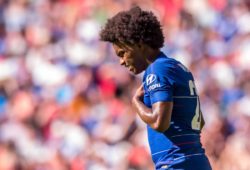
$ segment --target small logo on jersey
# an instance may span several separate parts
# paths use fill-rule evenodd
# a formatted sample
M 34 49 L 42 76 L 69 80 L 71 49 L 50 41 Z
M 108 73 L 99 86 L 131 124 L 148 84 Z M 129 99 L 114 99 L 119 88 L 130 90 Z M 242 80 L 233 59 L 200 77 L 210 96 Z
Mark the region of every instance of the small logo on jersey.
M 146 84 L 149 85 L 153 83 L 156 79 L 156 75 L 154 74 L 149 74 L 146 78 Z
M 160 83 L 155 83 L 157 84 L 154 84 L 150 86 L 149 85 L 148 91 L 154 90 L 155 89 L 161 87 Z

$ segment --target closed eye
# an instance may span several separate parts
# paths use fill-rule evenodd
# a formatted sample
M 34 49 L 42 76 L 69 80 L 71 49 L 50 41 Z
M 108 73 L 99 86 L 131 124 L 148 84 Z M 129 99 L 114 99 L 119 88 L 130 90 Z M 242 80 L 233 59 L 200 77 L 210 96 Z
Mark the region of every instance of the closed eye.
M 120 51 L 117 53 L 118 57 L 123 57 L 125 52 L 126 51 Z

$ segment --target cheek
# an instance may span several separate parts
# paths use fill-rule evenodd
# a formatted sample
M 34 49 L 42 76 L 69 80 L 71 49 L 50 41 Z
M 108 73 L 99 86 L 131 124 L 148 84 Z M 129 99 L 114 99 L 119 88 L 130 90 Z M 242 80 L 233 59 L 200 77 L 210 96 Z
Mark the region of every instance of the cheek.
M 138 62 L 138 60 L 139 58 L 136 53 L 130 53 L 128 57 L 128 60 L 133 64 L 139 63 Z
M 128 62 L 131 66 L 135 66 L 138 65 L 138 62 L 132 58 L 128 60 Z
M 134 58 L 133 61 L 134 65 L 138 65 L 137 66 L 141 64 L 140 58 L 138 56 Z
M 128 55 L 125 55 L 124 59 L 126 63 L 130 64 L 134 63 L 134 57 L 130 54 L 126 54 Z

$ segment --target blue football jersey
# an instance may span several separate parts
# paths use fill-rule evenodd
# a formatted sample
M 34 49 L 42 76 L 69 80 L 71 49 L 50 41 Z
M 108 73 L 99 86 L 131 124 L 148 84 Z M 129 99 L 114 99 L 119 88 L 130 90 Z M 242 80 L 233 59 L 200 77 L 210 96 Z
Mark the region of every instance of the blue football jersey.
M 153 161 L 155 163 L 156 169 L 166 169 L 170 167 L 184 162 L 189 158 L 197 156 L 203 156 L 207 159 L 205 155 L 200 141 L 201 119 L 201 115 L 199 98 L 196 92 L 194 81 L 194 79 L 190 71 L 182 64 L 174 59 L 167 57 L 162 51 L 155 61 L 146 69 L 143 77 L 144 95 L 144 99 L 143 101 L 145 105 L 151 108 L 154 103 L 162 101 L 173 101 L 173 107 L 170 127 L 163 133 L 157 132 L 148 125 L 147 128 L 148 136 L 148 140 Z

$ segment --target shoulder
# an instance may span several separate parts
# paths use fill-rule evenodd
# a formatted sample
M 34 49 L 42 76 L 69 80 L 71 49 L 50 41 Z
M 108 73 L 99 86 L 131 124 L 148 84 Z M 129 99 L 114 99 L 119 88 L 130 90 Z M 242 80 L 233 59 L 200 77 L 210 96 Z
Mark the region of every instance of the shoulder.
M 158 58 L 152 63 L 149 66 L 146 70 L 144 76 L 143 80 L 144 80 L 148 83 L 146 84 L 150 84 L 149 81 L 154 81 L 156 79 L 160 79 L 165 77 L 169 77 L 169 75 L 171 72 L 173 66 L 172 59 L 164 55 L 165 56 L 161 56 Z
M 163 54 L 164 55 L 162 55 L 158 58 L 149 66 L 147 70 L 149 74 L 150 73 L 156 73 L 157 75 L 158 71 L 160 73 L 164 72 L 164 73 L 168 72 L 172 72 L 173 71 L 177 68 L 180 63 L 180 62 Z

